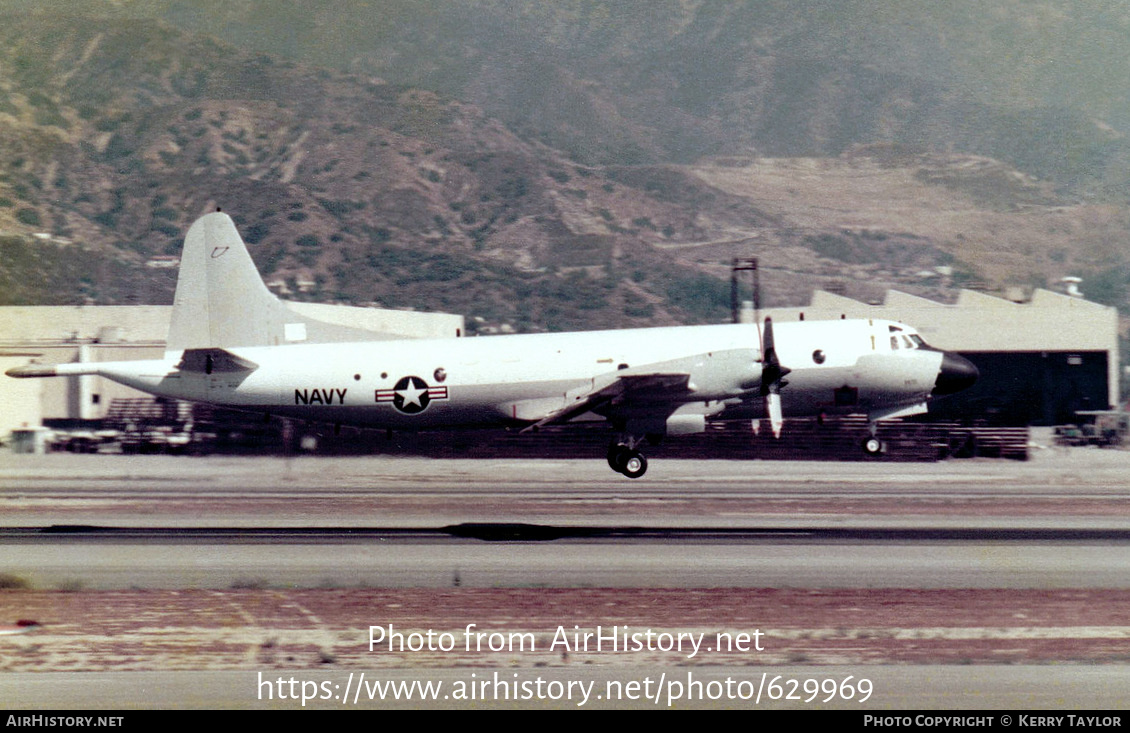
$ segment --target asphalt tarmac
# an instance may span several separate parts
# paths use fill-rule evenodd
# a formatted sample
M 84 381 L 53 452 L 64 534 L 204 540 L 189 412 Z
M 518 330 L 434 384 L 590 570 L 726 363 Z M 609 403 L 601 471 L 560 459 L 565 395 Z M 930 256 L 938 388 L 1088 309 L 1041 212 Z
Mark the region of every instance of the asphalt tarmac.
M 446 460 L 415 458 L 196 458 L 104 456 L 0 456 L 0 567 L 39 588 L 224 588 L 242 585 L 301 587 L 351 586 L 432 587 L 560 586 L 565 587 L 998 587 L 1129 588 L 1130 573 L 1130 454 L 1117 451 L 1043 449 L 1029 462 L 985 460 L 920 464 L 657 460 L 648 476 L 633 482 L 613 473 L 599 460 Z
M 1000 589 L 1004 605 L 1012 592 L 1129 589 L 1130 585 L 1130 452 L 1036 448 L 1031 461 L 974 460 L 924 464 L 656 460 L 644 478 L 633 482 L 610 472 L 603 460 L 446 460 L 415 458 L 28 456 L 0 455 L 0 573 L 41 590 L 240 589 L 277 594 L 295 588 L 515 588 L 534 596 L 544 588 L 771 589 L 886 589 L 897 594 L 936 589 Z M 903 674 L 885 667 L 869 668 L 888 682 L 867 708 L 1116 707 L 1124 698 L 1126 666 L 1106 662 L 1069 668 L 926 665 Z M 263 707 L 263 700 L 231 692 L 231 670 L 206 666 L 185 671 L 174 662 L 141 664 L 150 680 L 172 674 L 168 696 L 137 697 L 137 681 L 124 670 L 101 672 L 0 674 L 0 695 L 23 706 L 89 707 L 85 691 L 95 678 L 105 706 Z M 830 673 L 827 665 L 799 665 L 802 672 Z M 750 707 L 739 699 L 705 706 Z M 869 667 L 852 666 L 847 675 L 868 672 Z M 533 670 L 516 660 L 519 674 Z M 294 706 L 275 699 L 268 706 Z

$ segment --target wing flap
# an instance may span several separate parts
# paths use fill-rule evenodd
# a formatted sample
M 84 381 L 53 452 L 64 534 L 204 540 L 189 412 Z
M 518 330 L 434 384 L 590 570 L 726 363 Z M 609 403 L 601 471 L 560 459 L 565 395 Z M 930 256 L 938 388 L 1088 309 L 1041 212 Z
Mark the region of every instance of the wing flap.
M 532 431 L 547 425 L 567 422 L 583 414 L 628 401 L 644 403 L 654 401 L 673 401 L 678 397 L 693 391 L 690 382 L 690 375 L 686 373 L 623 373 L 616 376 L 611 383 L 577 396 L 574 401 L 552 412 L 526 428 L 522 432 Z

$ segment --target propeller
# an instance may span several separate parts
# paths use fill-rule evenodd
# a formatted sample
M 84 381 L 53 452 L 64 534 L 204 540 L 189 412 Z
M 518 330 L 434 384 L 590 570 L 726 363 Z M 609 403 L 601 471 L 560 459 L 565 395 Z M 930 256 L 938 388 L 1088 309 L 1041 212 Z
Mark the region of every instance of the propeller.
M 783 415 L 780 396 L 780 390 L 789 383 L 784 378 L 792 370 L 781 365 L 775 347 L 771 317 L 766 317 L 761 334 L 762 340 L 761 359 L 762 371 L 760 391 L 760 395 L 766 399 L 766 406 L 775 439 L 779 438 L 783 425 Z

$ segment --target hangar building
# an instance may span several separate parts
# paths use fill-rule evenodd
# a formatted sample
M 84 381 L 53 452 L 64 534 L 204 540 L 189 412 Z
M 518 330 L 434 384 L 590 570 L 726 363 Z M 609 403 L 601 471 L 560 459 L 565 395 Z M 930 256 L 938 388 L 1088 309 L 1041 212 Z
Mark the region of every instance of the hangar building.
M 931 346 L 960 353 L 978 366 L 980 377 L 975 387 L 931 404 L 931 416 L 940 419 L 984 419 L 999 425 L 1052 425 L 1073 422 L 1076 410 L 1106 410 L 1119 402 L 1118 310 L 1078 298 L 1037 288 L 1026 302 L 1019 302 L 964 289 L 953 306 L 891 290 L 882 303 L 873 305 L 818 290 L 807 307 L 764 311 L 776 320 L 859 318 L 880 318 L 902 322 L 915 327 Z

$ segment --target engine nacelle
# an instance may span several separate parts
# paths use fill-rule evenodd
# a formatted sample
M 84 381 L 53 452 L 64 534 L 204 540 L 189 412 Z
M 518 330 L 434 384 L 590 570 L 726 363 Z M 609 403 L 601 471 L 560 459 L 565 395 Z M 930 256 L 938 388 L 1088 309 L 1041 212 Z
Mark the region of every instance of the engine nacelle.
M 705 432 L 706 428 L 706 415 L 702 414 L 686 414 L 682 415 L 676 414 L 669 417 L 666 422 L 666 434 L 670 436 L 685 435 L 701 433 Z

